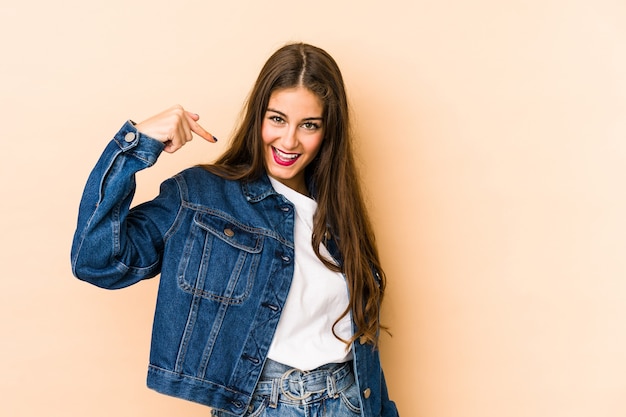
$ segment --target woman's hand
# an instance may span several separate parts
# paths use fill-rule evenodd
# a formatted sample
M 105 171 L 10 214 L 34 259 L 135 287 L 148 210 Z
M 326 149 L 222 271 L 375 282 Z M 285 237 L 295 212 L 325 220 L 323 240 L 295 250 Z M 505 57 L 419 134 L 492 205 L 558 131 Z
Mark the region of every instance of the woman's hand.
M 136 127 L 138 131 L 165 144 L 164 150 L 169 153 L 175 152 L 185 144 L 193 139 L 193 133 L 210 142 L 216 142 L 217 139 L 196 122 L 199 120 L 199 115 L 186 111 L 181 105 L 176 105 L 137 124 Z

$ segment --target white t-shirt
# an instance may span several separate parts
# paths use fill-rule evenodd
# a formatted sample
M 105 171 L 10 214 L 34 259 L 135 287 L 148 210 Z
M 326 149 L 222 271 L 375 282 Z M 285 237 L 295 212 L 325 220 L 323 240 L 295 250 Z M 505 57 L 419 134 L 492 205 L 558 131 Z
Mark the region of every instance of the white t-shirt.
M 270 359 L 301 370 L 311 370 L 328 363 L 339 363 L 352 359 L 352 354 L 346 344 L 336 338 L 332 332 L 333 324 L 348 306 L 349 296 L 345 279 L 342 273 L 332 271 L 325 266 L 315 254 L 311 243 L 312 239 L 313 218 L 317 205 L 315 201 L 297 192 L 270 177 L 273 188 L 293 204 L 296 212 L 294 229 L 295 263 L 293 281 L 278 326 L 268 353 Z M 352 337 L 351 317 L 348 313 L 335 327 L 335 332 L 346 341 Z M 330 260 L 333 259 L 322 244 L 319 251 Z

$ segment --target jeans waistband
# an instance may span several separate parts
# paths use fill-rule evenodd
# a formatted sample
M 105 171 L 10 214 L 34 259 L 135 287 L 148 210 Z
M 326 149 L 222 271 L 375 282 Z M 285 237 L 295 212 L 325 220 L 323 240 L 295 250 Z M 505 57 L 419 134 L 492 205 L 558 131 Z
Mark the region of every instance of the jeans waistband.
M 267 359 L 259 382 L 254 394 L 270 396 L 269 407 L 276 407 L 278 401 L 300 403 L 308 399 L 314 400 L 316 397 L 327 396 L 335 398 L 342 392 L 351 386 L 355 381 L 351 362 L 327 364 L 310 371 L 304 371 Z

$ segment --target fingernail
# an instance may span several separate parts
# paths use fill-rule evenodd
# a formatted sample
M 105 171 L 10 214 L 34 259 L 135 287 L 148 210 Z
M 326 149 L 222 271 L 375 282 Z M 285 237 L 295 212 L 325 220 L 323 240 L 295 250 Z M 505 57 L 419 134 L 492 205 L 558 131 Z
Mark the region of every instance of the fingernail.
M 212 135 L 213 138 L 216 143 L 218 140 L 218 138 Z

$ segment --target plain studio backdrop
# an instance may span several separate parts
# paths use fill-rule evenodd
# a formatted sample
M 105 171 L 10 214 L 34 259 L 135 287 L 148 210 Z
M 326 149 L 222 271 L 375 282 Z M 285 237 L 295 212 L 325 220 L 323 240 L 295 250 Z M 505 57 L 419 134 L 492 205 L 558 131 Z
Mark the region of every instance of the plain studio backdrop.
M 103 291 L 71 277 L 69 253 L 82 188 L 102 149 L 126 119 L 140 120 L 178 102 L 201 115 L 201 122 L 221 140 L 216 146 L 197 138 L 175 155 L 163 155 L 155 167 L 140 174 L 136 203 L 156 196 L 160 182 L 187 166 L 212 160 L 224 149 L 260 67 L 273 51 L 288 41 L 308 41 L 329 51 L 342 68 L 353 108 L 359 165 L 389 282 L 382 318 L 393 334 L 382 336 L 382 358 L 390 391 L 404 417 L 620 417 L 626 415 L 626 7 L 624 0 L 423 0 L 286 2 L 184 0 L 4 1 L 0 9 L 1 234 L 0 325 L 0 412 L 1 416 L 208 416 L 208 408 L 157 394 L 144 387 L 157 278 L 120 291 Z

